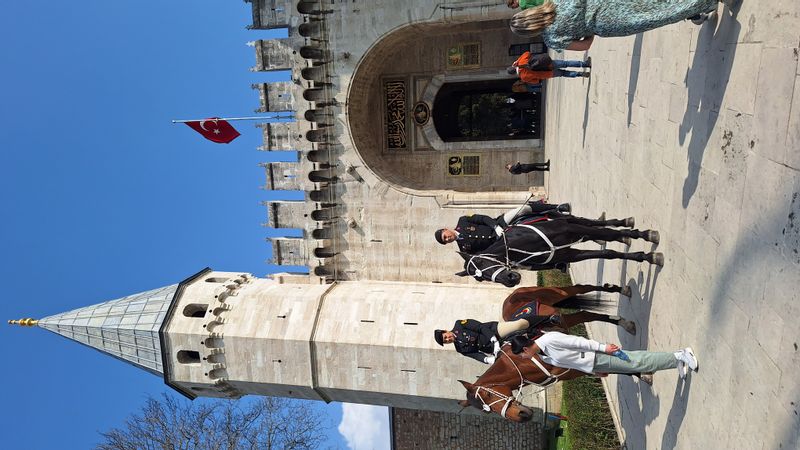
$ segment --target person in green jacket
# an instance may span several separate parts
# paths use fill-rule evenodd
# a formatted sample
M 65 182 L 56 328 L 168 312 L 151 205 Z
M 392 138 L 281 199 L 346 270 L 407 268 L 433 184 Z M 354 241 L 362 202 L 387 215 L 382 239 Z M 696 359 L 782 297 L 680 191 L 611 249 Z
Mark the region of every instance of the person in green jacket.
M 522 10 L 542 5 L 544 2 L 544 0 L 507 0 L 507 6 L 512 9 L 520 8 Z

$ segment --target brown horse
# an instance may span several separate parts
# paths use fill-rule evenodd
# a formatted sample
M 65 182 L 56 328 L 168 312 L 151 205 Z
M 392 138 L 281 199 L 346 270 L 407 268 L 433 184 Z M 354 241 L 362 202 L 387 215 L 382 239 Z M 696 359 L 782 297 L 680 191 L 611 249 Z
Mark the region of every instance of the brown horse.
M 595 291 L 604 292 L 619 293 L 627 297 L 631 297 L 631 289 L 628 285 L 624 288 L 614 285 L 606 284 L 602 286 L 586 285 L 577 285 L 565 287 L 527 287 L 515 289 L 504 301 L 502 315 L 503 320 L 510 321 L 515 312 L 529 303 L 535 302 L 535 314 L 542 315 L 550 315 L 559 314 L 557 307 L 562 308 L 566 307 L 570 308 L 596 310 L 603 308 L 603 302 L 580 295 Z M 575 313 L 561 315 L 561 324 L 553 329 L 565 332 L 574 325 L 592 321 L 601 321 L 620 326 L 629 333 L 635 335 L 636 331 L 635 323 L 621 317 L 582 310 Z
M 521 354 L 512 354 L 511 345 L 507 344 L 502 347 L 495 363 L 474 383 L 459 380 L 467 390 L 467 399 L 458 402 L 463 407 L 472 406 L 487 412 L 494 412 L 509 420 L 516 422 L 525 422 L 531 420 L 533 413 L 531 409 L 521 404 L 513 394 L 514 389 L 518 391 L 525 385 L 532 384 L 544 387 L 557 382 L 574 379 L 589 374 L 573 369 L 566 369 L 552 366 L 543 362 L 537 352 L 535 345 L 525 348 Z
M 494 412 L 511 421 L 522 422 L 530 420 L 533 414 L 531 410 L 517 401 L 513 394 L 524 386 L 530 384 L 546 387 L 557 382 L 589 375 L 575 369 L 566 369 L 549 365 L 542 360 L 535 345 L 527 346 L 520 354 L 513 354 L 510 344 L 505 344 L 498 356 L 496 361 L 474 384 L 459 380 L 468 391 L 467 399 L 459 402 L 462 407 L 473 406 L 488 412 Z M 565 307 L 580 307 L 591 305 L 592 300 L 580 295 L 595 291 L 618 293 L 630 297 L 631 291 L 629 286 L 623 287 L 607 284 L 603 286 L 577 285 L 565 287 L 534 287 L 518 288 L 504 300 L 502 317 L 505 321 L 511 320 L 515 312 L 528 303 L 535 302 L 537 310 L 536 314 L 543 315 L 557 314 L 556 306 Z M 555 327 L 564 333 L 569 328 L 577 324 L 596 320 L 619 325 L 631 334 L 635 334 L 636 330 L 634 323 L 618 316 L 611 316 L 585 311 L 580 311 L 573 314 L 566 314 L 561 316 L 561 327 Z

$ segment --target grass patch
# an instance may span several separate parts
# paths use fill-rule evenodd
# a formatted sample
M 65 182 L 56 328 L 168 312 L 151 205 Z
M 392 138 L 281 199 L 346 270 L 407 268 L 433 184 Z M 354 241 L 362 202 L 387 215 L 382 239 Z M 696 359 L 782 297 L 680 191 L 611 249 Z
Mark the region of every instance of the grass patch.
M 604 390 L 599 378 L 591 377 L 584 377 L 573 380 L 562 382 L 562 397 L 561 414 L 569 418 L 563 432 L 564 436 L 556 441 L 555 449 L 562 450 L 594 450 L 619 449 L 621 445 L 618 438 Z M 539 286 L 555 286 L 559 287 L 572 285 L 569 275 L 556 271 L 540 271 L 537 276 Z M 582 324 L 569 329 L 570 334 L 587 337 L 587 332 Z
M 548 270 L 546 271 L 537 271 L 537 281 L 539 286 L 559 287 L 570 286 L 573 284 L 570 275 L 557 270 Z

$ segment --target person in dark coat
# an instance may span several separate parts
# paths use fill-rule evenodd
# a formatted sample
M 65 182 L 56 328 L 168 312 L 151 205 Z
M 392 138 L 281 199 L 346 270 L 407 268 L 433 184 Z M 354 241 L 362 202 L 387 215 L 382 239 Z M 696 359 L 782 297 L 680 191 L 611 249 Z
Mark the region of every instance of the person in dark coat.
M 453 343 L 457 352 L 482 363 L 491 364 L 495 361 L 495 356 L 500 348 L 500 340 L 515 332 L 527 330 L 531 328 L 545 327 L 551 325 L 560 323 L 560 316 L 537 316 L 530 307 L 515 314 L 515 320 L 506 322 L 499 322 L 495 321 L 483 323 L 473 319 L 457 320 L 451 330 L 434 330 L 434 340 L 441 346 L 445 344 Z
M 507 164 L 506 168 L 510 173 L 515 175 L 519 174 L 528 173 L 532 171 L 550 171 L 550 160 L 548 160 L 544 163 L 522 163 L 518 161 L 514 164 Z
M 548 213 L 569 213 L 571 209 L 568 203 L 556 205 L 538 201 L 529 203 L 521 207 L 513 209 L 495 218 L 480 214 L 469 215 L 460 217 L 454 229 L 443 228 L 436 231 L 434 237 L 440 244 L 445 245 L 455 241 L 462 252 L 474 254 L 486 249 L 502 236 L 504 230 L 516 216 L 537 213 L 543 214 Z

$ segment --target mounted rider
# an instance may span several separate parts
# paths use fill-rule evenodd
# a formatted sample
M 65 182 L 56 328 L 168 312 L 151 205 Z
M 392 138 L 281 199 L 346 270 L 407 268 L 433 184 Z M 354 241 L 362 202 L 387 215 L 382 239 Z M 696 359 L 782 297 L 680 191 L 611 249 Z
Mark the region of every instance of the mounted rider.
M 545 327 L 549 327 L 560 324 L 560 316 L 541 316 L 535 314 L 535 305 L 529 303 L 516 312 L 510 321 L 493 321 L 485 323 L 472 319 L 457 320 L 451 330 L 442 330 L 438 329 L 434 331 L 434 339 L 441 347 L 445 344 L 453 343 L 457 352 L 463 355 L 474 359 L 482 363 L 491 364 L 495 362 L 495 355 L 499 352 L 501 340 L 516 332 L 536 330 Z
M 435 238 L 440 244 L 445 245 L 455 241 L 462 252 L 473 254 L 483 251 L 500 238 L 505 230 L 514 219 L 519 216 L 534 214 L 553 214 L 569 213 L 571 209 L 568 203 L 556 205 L 538 201 L 528 203 L 522 207 L 514 208 L 496 218 L 492 218 L 486 215 L 476 214 L 468 216 L 460 216 L 455 229 L 442 228 L 435 232 Z

